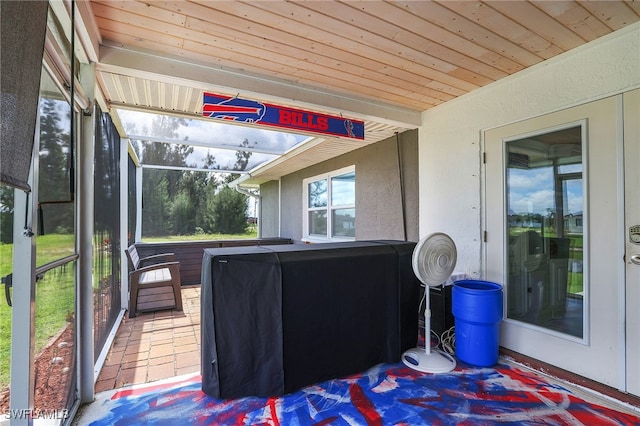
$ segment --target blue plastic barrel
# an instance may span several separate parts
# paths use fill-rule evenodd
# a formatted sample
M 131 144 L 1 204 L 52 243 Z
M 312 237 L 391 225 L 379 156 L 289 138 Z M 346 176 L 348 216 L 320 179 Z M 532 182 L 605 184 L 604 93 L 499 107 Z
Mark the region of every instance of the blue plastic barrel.
M 454 282 L 452 293 L 452 311 L 455 323 L 455 352 L 458 359 L 468 364 L 482 367 L 491 366 L 497 363 L 499 348 L 500 325 L 503 315 L 503 293 L 502 286 L 496 283 L 478 280 L 461 280 Z

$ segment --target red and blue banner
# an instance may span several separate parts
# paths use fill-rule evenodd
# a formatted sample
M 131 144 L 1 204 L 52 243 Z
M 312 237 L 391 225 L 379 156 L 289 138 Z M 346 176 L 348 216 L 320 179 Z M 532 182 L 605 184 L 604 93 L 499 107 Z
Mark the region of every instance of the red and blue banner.
M 203 116 L 220 120 L 249 123 L 292 130 L 299 130 L 333 136 L 343 137 L 364 140 L 364 121 L 357 120 L 271 104 L 252 100 L 209 93 L 205 92 L 203 98 Z

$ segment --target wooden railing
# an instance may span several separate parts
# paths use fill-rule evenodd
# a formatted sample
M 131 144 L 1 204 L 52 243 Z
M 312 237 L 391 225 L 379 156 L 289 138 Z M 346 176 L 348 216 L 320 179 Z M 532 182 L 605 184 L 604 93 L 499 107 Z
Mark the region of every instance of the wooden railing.
M 153 243 L 136 243 L 136 247 L 141 257 L 157 254 L 170 252 L 175 254 L 175 260 L 180 262 L 180 273 L 182 285 L 187 285 L 200 284 L 202 261 L 204 253 L 204 249 L 222 247 L 253 246 L 284 244 L 291 244 L 293 240 L 286 238 L 264 238 L 258 239 L 218 240 L 196 241 L 165 242 Z

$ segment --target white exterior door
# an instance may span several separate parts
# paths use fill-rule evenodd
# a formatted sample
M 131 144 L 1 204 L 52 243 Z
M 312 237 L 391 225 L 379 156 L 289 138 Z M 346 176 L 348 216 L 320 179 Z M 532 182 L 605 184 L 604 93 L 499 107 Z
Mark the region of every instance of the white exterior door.
M 640 234 L 640 89 L 625 94 L 623 98 L 624 118 L 624 155 L 625 177 L 625 239 L 626 287 L 625 291 L 626 307 L 626 379 L 628 392 L 640 396 Z
M 505 296 L 505 318 L 501 327 L 501 346 L 619 389 L 637 394 L 640 385 L 639 344 L 640 266 L 631 262 L 631 252 L 640 253 L 640 244 L 624 243 L 629 232 L 628 225 L 640 224 L 639 203 L 638 91 L 635 91 L 486 131 L 484 135 L 485 162 L 485 278 L 503 284 Z M 625 159 L 634 163 L 624 167 Z

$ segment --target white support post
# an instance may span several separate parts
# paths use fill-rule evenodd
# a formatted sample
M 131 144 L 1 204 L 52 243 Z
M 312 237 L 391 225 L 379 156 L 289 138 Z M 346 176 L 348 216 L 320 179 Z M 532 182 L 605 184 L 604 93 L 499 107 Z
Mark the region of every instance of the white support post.
M 278 181 L 278 233 L 277 237 L 282 237 L 282 212 L 284 205 L 283 207 L 282 200 L 282 178 L 279 178 Z
M 136 233 L 134 241 L 137 242 L 141 241 L 142 227 L 142 208 L 143 198 L 142 194 L 143 176 L 143 168 L 138 166 L 136 168 L 136 229 Z
M 120 306 L 121 310 L 126 308 L 128 304 L 129 283 L 128 282 L 128 261 L 126 257 L 125 251 L 128 245 L 128 185 L 128 163 L 129 159 L 128 148 L 129 143 L 127 139 L 121 139 L 120 150 L 120 228 L 121 248 L 120 252 L 121 258 L 121 299 Z
M 78 323 L 77 321 L 79 348 L 78 376 L 79 398 L 81 403 L 93 402 L 94 396 L 94 326 L 93 275 L 94 254 L 93 249 L 94 221 L 94 172 L 95 150 L 95 105 L 91 101 L 91 107 L 82 115 L 80 137 L 77 144 L 78 159 L 78 173 L 76 197 L 77 203 L 78 230 L 77 235 L 79 259 L 78 268 Z M 86 82 L 83 87 L 90 91 L 90 99 L 94 99 L 92 89 L 95 84 L 95 65 L 83 65 L 81 69 L 81 80 Z
M 10 411 L 11 425 L 32 425 L 30 414 L 34 407 L 34 390 L 35 386 L 34 361 L 35 319 L 35 295 L 36 241 L 35 234 L 37 226 L 37 214 L 36 209 L 38 193 L 36 185 L 38 173 L 39 133 L 36 132 L 33 150 L 33 159 L 29 183 L 32 188 L 32 193 L 28 194 L 20 190 L 14 190 L 13 261 L 13 291 L 12 304 L 10 388 Z

